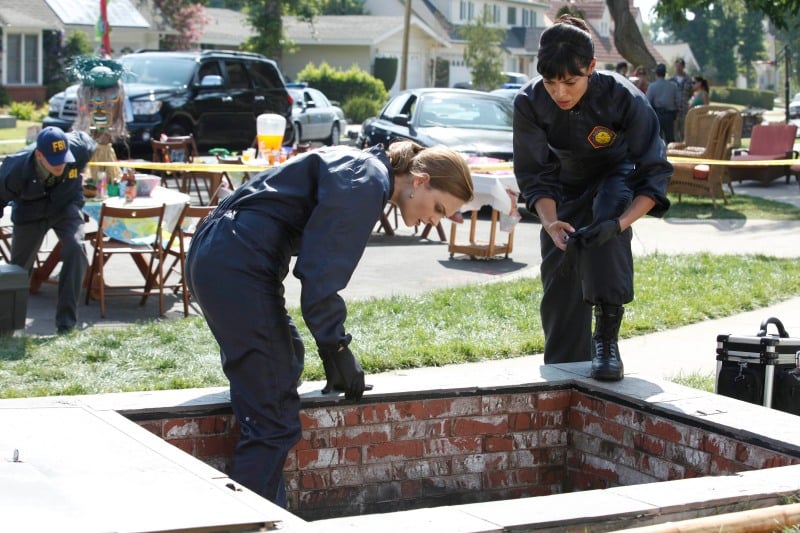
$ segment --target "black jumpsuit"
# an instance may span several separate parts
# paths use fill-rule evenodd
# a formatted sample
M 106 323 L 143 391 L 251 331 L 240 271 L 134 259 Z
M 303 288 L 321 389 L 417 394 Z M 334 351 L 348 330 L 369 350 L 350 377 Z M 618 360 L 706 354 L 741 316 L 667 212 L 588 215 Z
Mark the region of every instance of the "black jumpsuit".
M 302 284 L 301 299 L 302 314 L 320 350 L 334 350 L 351 339 L 345 332 L 346 306 L 338 292 L 345 288 L 364 251 L 373 228 L 393 191 L 393 175 L 388 157 L 381 146 L 364 151 L 346 146 L 311 151 L 257 176 L 225 199 L 203 224 L 193 239 L 187 257 L 187 283 L 220 347 L 223 370 L 229 380 L 232 407 L 242 429 L 233 460 L 230 477 L 278 505 L 286 505 L 283 469 L 288 452 L 300 437 L 298 382 L 303 367 L 304 347 L 295 325 L 285 309 L 283 282 L 294 254 L 297 258 L 293 272 Z
M 535 203 L 541 198 L 552 198 L 556 202 L 558 219 L 569 223 L 577 229 L 595 222 L 619 217 L 637 195 L 652 198 L 656 204 L 649 214 L 660 218 L 669 207 L 665 189 L 672 174 L 659 133 L 658 118 L 642 92 L 622 76 L 611 73 L 594 72 L 589 79 L 587 90 L 580 102 L 570 110 L 561 110 L 547 92 L 540 77 L 535 79 L 516 96 L 514 103 L 514 169 L 523 198 L 529 210 L 535 213 Z M 591 332 L 592 306 L 600 304 L 622 305 L 633 300 L 633 266 L 630 228 L 608 242 L 594 249 L 581 249 L 576 260 L 565 261 L 565 256 L 543 228 L 540 234 L 542 260 L 541 275 L 544 293 L 540 308 L 545 338 L 545 363 L 588 361 L 591 357 Z

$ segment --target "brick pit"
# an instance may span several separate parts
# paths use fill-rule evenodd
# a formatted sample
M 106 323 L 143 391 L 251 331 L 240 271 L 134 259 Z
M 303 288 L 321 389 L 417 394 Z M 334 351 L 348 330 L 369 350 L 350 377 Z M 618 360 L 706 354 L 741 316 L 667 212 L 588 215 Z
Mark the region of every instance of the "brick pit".
M 358 520 L 357 515 L 450 507 L 458 508 L 486 502 L 510 501 L 529 502 L 547 497 L 565 497 L 583 491 L 601 491 L 646 484 L 667 488 L 670 482 L 774 468 L 800 464 L 800 448 L 797 430 L 787 434 L 779 426 L 797 417 L 674 385 L 628 377 L 619 384 L 599 384 L 580 375 L 585 369 L 564 364 L 561 379 L 544 378 L 534 383 L 475 388 L 455 387 L 412 391 L 380 387 L 358 404 L 328 399 L 316 393 L 304 394 L 301 441 L 291 451 L 285 467 L 290 512 L 305 520 Z M 221 392 L 202 402 L 173 409 L 121 409 L 121 413 L 159 437 L 221 471 L 226 471 L 239 431 L 225 403 L 226 393 Z M 670 510 L 649 511 L 650 517 L 643 520 L 641 509 L 627 517 L 638 525 L 684 516 L 703 516 L 731 508 L 732 500 L 685 503 Z M 626 522 L 625 513 L 599 517 L 587 512 L 581 526 L 600 531 Z M 800 487 L 781 488 L 779 482 L 771 496 L 752 496 L 753 507 L 777 502 L 778 497 L 798 491 Z M 541 524 L 530 518 L 522 530 L 558 529 L 576 521 L 576 517 Z M 736 424 L 717 421 L 734 415 Z M 776 431 L 789 438 L 772 437 Z

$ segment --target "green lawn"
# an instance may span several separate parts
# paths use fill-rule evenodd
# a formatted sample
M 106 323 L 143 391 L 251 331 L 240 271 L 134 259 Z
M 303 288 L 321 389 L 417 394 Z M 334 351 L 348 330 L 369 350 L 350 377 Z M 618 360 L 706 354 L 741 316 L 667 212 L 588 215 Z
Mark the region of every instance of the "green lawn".
M 93 328 L 62 337 L 17 336 L 0 338 L 0 397 L 19 397 L 218 386 L 227 384 L 220 367 L 217 345 L 201 317 L 183 319 L 153 320 L 118 329 Z M 414 297 L 397 297 L 349 303 L 347 328 L 354 338 L 352 347 L 368 374 L 393 369 L 431 366 L 490 359 L 501 359 L 542 352 L 543 336 L 538 310 L 542 287 L 536 278 L 511 281 L 440 290 Z M 621 335 L 625 337 L 658 331 L 760 308 L 800 293 L 800 263 L 795 259 L 779 259 L 760 256 L 714 256 L 707 254 L 668 256 L 658 254 L 636 258 L 637 299 L 627 307 Z M 297 308 L 291 311 L 307 346 L 304 380 L 322 380 L 323 372 L 311 337 Z

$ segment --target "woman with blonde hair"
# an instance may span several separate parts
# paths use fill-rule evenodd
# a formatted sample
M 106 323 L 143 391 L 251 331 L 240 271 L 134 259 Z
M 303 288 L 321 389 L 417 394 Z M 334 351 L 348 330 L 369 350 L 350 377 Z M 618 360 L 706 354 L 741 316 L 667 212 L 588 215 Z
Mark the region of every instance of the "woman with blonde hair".
M 474 195 L 470 172 L 462 155 L 440 146 L 425 148 L 408 140 L 364 150 L 343 146 L 318 149 L 303 154 L 258 175 L 232 193 L 205 220 L 193 238 L 187 259 L 186 276 L 189 287 L 220 347 L 222 367 L 230 383 L 231 406 L 242 429 L 229 476 L 277 505 L 287 504 L 282 471 L 288 452 L 300 437 L 298 382 L 303 368 L 304 344 L 285 307 L 283 279 L 288 275 L 291 257 L 296 256 L 293 274 L 302 282 L 301 311 L 320 353 L 327 380 L 323 393 L 343 390 L 347 399 L 359 400 L 366 389 L 363 370 L 351 351 L 351 336 L 345 332 L 346 306 L 338 291 L 345 288 L 364 251 L 370 235 L 387 202 L 395 203 L 406 225 L 438 224 L 441 218 L 451 216 Z

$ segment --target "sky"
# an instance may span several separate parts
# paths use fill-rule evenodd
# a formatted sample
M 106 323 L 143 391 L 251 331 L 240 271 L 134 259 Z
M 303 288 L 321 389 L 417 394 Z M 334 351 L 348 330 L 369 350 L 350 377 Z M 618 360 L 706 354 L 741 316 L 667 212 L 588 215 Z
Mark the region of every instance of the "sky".
M 649 23 L 652 16 L 650 13 L 651 9 L 657 4 L 657 0 L 633 0 L 633 5 L 639 8 L 642 15 L 642 18 L 644 21 Z

